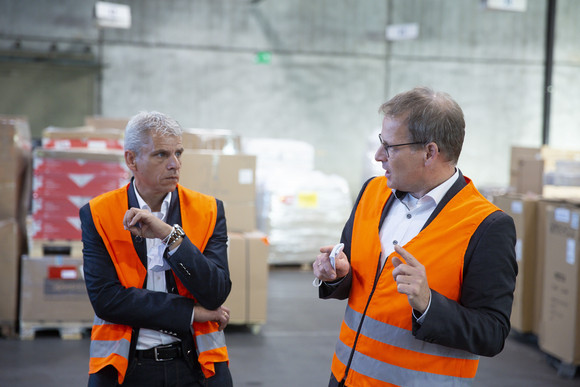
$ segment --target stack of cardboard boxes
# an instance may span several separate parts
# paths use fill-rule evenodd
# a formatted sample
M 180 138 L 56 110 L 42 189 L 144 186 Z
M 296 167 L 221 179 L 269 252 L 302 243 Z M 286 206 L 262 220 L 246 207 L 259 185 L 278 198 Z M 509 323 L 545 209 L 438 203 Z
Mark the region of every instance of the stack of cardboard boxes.
M 122 148 L 123 130 L 100 130 L 87 126 L 68 129 L 49 127 L 43 131 L 42 146 L 34 150 L 32 156 L 33 167 L 32 184 L 32 213 L 28 226 L 29 254 L 22 257 L 21 266 L 20 321 L 20 337 L 24 339 L 34 338 L 35 332 L 44 329 L 59 329 L 62 338 L 80 338 L 83 330 L 91 326 L 94 314 L 87 295 L 82 274 L 82 248 L 79 209 L 91 199 L 104 192 L 120 187 L 129 181 L 129 173 L 124 162 Z
M 207 130 L 186 130 L 183 137 L 184 151 L 182 158 L 182 166 L 180 184 L 196 191 L 213 196 L 223 201 L 227 222 L 229 242 L 228 255 L 232 287 L 230 295 L 225 304 L 230 310 L 230 324 L 250 325 L 256 331 L 266 322 L 267 311 L 268 260 L 269 250 L 268 241 L 264 233 L 257 231 L 256 224 L 256 156 L 238 153 L 239 138 L 228 131 L 217 131 L 210 135 Z
M 580 364 L 580 247 L 580 202 L 579 187 L 554 185 L 545 177 L 557 173 L 557 160 L 569 160 L 580 159 L 580 152 L 560 151 L 545 147 L 541 149 L 513 147 L 512 151 L 511 186 L 513 192 L 493 198 L 495 204 L 513 217 L 517 231 L 516 254 L 519 269 L 511 319 L 512 328 L 519 333 L 532 335 L 537 338 L 540 349 L 559 361 L 558 373 L 564 376 L 573 375 Z
M 26 252 L 26 215 L 28 211 L 30 190 L 30 175 L 31 165 L 30 161 L 31 145 L 29 124 L 26 117 L 0 116 L 0 198 L 0 239 L 3 243 L 0 252 L 0 265 L 2 269 L 0 275 L 0 293 L 2 297 L 0 304 L 0 336 L 16 336 L 18 321 L 18 314 L 19 264 L 20 256 Z

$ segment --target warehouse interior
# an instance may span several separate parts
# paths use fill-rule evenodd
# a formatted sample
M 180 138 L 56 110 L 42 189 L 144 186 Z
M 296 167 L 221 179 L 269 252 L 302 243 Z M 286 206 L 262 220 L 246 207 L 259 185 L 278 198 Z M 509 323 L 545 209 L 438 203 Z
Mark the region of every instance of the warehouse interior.
M 86 386 L 93 312 L 84 287 L 78 209 L 93 197 L 126 184 L 130 177 L 123 158 L 123 130 L 129 118 L 141 111 L 161 111 L 176 119 L 185 130 L 181 185 L 224 200 L 228 225 L 229 261 L 233 287 L 226 304 L 232 311 L 226 334 L 235 386 L 326 386 L 346 302 L 318 299 L 311 266 L 321 246 L 336 244 L 362 184 L 370 177 L 385 173 L 374 159 L 382 118 L 378 107 L 397 93 L 422 85 L 450 94 L 464 110 L 467 131 L 458 167 L 488 199 L 514 218 L 517 234 L 516 252 L 519 270 L 511 319 L 512 331 L 501 355 L 481 359 L 475 386 L 580 386 L 580 232 L 580 93 L 580 3 L 576 0 L 316 0 L 139 0 L 52 0 L 0 0 L 0 170 L 0 237 L 7 243 L 0 257 L 3 266 L 0 311 L 0 386 Z

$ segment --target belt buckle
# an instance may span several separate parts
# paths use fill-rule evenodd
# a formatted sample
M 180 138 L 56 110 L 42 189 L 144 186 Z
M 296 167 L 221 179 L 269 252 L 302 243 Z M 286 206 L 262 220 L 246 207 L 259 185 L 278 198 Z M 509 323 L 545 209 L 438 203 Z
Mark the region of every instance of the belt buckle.
M 172 346 L 172 344 L 167 344 L 169 345 L 158 346 L 153 348 L 154 350 L 154 357 L 155 361 L 160 362 L 165 361 L 169 361 L 175 359 L 173 358 L 169 358 L 163 359 L 159 358 L 158 348 L 159 349 L 164 349 L 171 348 Z

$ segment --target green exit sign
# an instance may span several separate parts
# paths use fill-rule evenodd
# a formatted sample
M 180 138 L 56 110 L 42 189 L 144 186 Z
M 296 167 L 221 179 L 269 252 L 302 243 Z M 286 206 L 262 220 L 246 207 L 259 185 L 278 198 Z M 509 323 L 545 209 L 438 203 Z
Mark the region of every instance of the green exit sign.
M 271 52 L 267 51 L 261 51 L 256 53 L 256 63 L 259 64 L 270 64 L 271 60 L 271 56 L 272 56 Z

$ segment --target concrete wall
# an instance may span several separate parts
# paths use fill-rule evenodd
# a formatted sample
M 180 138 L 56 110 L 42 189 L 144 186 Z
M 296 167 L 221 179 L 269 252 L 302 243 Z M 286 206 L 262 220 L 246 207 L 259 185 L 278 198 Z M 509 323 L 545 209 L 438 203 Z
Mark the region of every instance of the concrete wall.
M 371 169 L 367 138 L 374 143 L 381 121 L 377 108 L 394 93 L 422 84 L 451 93 L 464 109 L 468 131 L 459 167 L 480 186 L 502 186 L 508 183 L 509 150 L 512 145 L 541 146 L 546 1 L 529 0 L 526 13 L 482 10 L 479 0 L 314 0 L 163 0 L 117 1 L 131 6 L 132 29 L 99 31 L 92 22 L 93 0 L 0 0 L 0 50 L 9 51 L 18 38 L 24 50 L 47 50 L 51 42 L 58 42 L 60 50 L 90 50 L 103 67 L 94 109 L 110 117 L 129 116 L 142 109 L 155 109 L 171 114 L 186 127 L 231 129 L 244 136 L 300 139 L 316 146 L 316 169 L 345 176 L 354 194 Z M 579 29 L 580 1 L 558 0 L 558 5 L 552 115 L 551 146 L 580 149 L 580 113 L 579 109 L 580 67 Z M 419 23 L 420 34 L 417 40 L 388 42 L 383 38 L 387 24 Z M 271 52 L 270 64 L 256 63 L 256 52 Z

